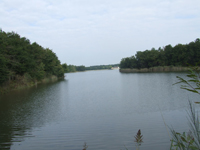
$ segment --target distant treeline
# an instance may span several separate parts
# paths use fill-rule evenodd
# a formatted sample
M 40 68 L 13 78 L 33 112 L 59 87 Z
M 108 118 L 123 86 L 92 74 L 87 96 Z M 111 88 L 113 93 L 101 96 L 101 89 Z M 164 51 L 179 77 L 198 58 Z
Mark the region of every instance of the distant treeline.
M 94 66 L 86 67 L 86 70 L 97 70 L 108 69 L 112 69 L 112 67 L 117 67 L 120 65 L 118 64 L 112 64 L 108 65 L 100 65 Z
M 68 73 L 69 72 L 83 71 L 92 70 L 99 70 L 108 69 L 112 69 L 112 67 L 117 67 L 120 65 L 118 64 L 104 65 L 99 65 L 87 67 L 83 66 L 84 65 L 78 66 L 72 65 L 68 65 L 65 63 L 63 64 L 62 65 L 62 66 L 64 70 L 64 72 Z
M 150 50 L 146 50 L 142 52 L 141 51 L 137 51 L 137 53 L 133 56 L 125 58 L 122 59 L 120 63 L 120 68 L 137 68 L 137 69 L 154 67 L 159 66 L 181 66 L 196 65 L 200 60 L 200 40 L 199 38 L 194 41 L 195 42 L 191 42 L 188 44 L 183 45 L 181 44 L 177 44 L 177 45 L 173 47 L 170 45 L 168 45 L 162 48 L 160 47 L 156 50 L 157 49 L 153 48 Z
M 32 81 L 38 81 L 43 79 L 52 75 L 54 75 L 58 77 L 63 77 L 64 75 L 64 71 L 62 67 L 58 58 L 54 52 L 48 48 L 44 48 L 35 42 L 31 44 L 29 40 L 30 39 L 28 39 L 24 37 L 20 37 L 20 35 L 14 32 L 8 32 L 0 31 L 0 84 L 3 84 L 4 82 L 17 80 L 17 78 L 27 77 L 26 78 L 27 80 Z

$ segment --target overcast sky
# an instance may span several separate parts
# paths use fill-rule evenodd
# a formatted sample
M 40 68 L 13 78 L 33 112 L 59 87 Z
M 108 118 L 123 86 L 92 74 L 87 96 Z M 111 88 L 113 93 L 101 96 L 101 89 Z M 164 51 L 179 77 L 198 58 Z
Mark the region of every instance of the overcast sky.
M 14 31 L 23 37 L 25 37 L 32 42 L 36 42 L 43 47 L 52 49 L 57 55 L 61 63 L 90 66 L 93 65 L 114 64 L 119 63 L 122 58 L 131 56 L 136 54 L 137 51 L 143 51 L 147 49 L 162 47 L 170 44 L 174 46 L 179 43 L 185 44 L 195 40 L 196 38 L 200 38 L 200 0 L 0 0 L 0 27 L 3 31 L 8 32 Z

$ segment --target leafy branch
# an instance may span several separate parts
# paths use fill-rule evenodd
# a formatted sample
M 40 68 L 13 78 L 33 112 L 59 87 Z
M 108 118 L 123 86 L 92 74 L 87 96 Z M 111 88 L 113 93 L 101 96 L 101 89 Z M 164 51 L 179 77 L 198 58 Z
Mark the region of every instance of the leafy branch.
M 179 88 L 184 89 L 191 92 L 196 93 L 200 95 L 200 91 L 199 93 L 200 87 L 200 68 L 197 66 L 193 67 L 191 67 L 189 68 L 189 72 L 187 76 L 188 77 L 188 81 L 187 79 L 183 79 L 183 78 L 179 76 L 175 76 L 177 77 L 179 81 L 174 84 L 173 85 L 181 83 L 182 84 L 184 84 Z
M 194 105 L 193 106 L 190 100 L 189 102 L 189 106 L 190 110 L 188 113 L 189 119 L 188 119 L 190 127 L 190 129 L 187 135 L 186 134 L 184 131 L 181 135 L 181 133 L 175 132 L 176 131 L 171 129 L 172 136 L 170 150 L 179 150 L 177 149 L 184 150 L 199 150 L 200 148 L 200 125 L 198 113 L 196 113 Z M 193 67 L 191 67 L 190 66 L 188 76 L 187 74 L 188 79 L 186 80 L 178 76 L 177 77 L 179 80 L 180 81 L 174 84 L 177 84 L 182 83 L 181 88 L 194 93 L 200 94 L 199 89 L 200 91 L 200 68 L 197 66 Z M 194 102 L 196 103 L 200 103 L 200 102 Z

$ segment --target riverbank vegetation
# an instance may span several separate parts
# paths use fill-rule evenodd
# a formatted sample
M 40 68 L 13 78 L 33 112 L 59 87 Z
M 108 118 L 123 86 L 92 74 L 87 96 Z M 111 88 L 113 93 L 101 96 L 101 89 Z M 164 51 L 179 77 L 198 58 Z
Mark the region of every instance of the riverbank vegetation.
M 81 71 L 96 70 L 100 70 L 109 69 L 107 70 L 114 68 L 112 67 L 117 67 L 120 65 L 118 64 L 114 64 L 104 65 L 100 65 L 85 67 L 84 65 L 78 66 L 72 65 L 68 65 L 65 63 L 63 64 L 62 65 L 62 66 L 64 70 L 65 73 L 74 72 Z
M 59 78 L 64 77 L 64 71 L 57 56 L 56 55 L 52 50 L 48 48 L 44 48 L 38 44 L 36 42 L 32 43 L 28 39 L 24 37 L 20 37 L 20 35 L 14 32 L 7 32 L 1 31 L 0 34 L 0 83 L 1 91 L 6 88 L 10 87 L 11 89 L 15 88 L 20 84 L 24 85 L 25 86 L 30 86 L 46 78 Z
M 124 68 L 120 69 L 120 72 L 125 73 L 145 73 L 150 72 L 148 73 L 153 72 L 184 72 L 188 71 L 188 68 L 187 67 L 175 66 L 157 66 L 159 67 L 144 68 L 139 69 L 131 68 Z
M 120 63 L 120 68 L 136 68 L 134 69 L 148 68 L 162 66 L 180 66 L 184 67 L 189 65 L 188 64 L 195 66 L 199 61 L 200 55 L 200 40 L 198 37 L 194 42 L 190 42 L 189 44 L 182 45 L 184 44 L 178 44 L 173 47 L 171 45 L 167 45 L 164 47 L 163 48 L 159 47 L 158 49 L 152 48 L 151 50 L 139 51 L 133 56 L 125 58 L 122 59 Z
M 198 111 L 195 110 L 195 106 L 193 102 L 189 100 L 189 109 L 188 114 L 189 128 L 188 132 L 185 132 L 181 133 L 177 132 L 173 129 L 171 129 L 171 136 L 172 134 L 171 142 L 171 146 L 170 150 L 199 150 L 200 148 L 200 123 L 199 118 Z M 187 74 L 187 78 L 184 79 L 184 78 L 177 76 L 177 77 L 179 81 L 176 83 L 174 84 L 178 84 L 181 83 L 181 89 L 187 90 L 187 91 L 195 93 L 199 95 L 200 95 L 200 70 L 198 66 L 197 66 L 189 69 L 189 73 Z M 194 102 L 197 104 L 200 104 L 199 100 Z

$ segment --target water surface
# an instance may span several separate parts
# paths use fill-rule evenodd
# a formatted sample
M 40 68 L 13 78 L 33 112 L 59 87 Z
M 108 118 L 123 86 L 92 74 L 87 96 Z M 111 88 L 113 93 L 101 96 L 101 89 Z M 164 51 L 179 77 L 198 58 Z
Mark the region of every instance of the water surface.
M 176 75 L 185 76 L 181 73 L 141 73 L 129 74 L 121 73 L 117 70 L 104 70 L 100 71 L 93 71 L 73 73 L 67 73 L 65 79 L 57 82 L 47 84 L 43 84 L 24 90 L 11 92 L 0 97 L 0 148 L 4 149 L 19 150 L 23 149 L 30 150 L 53 150 L 57 149 L 62 150 L 82 150 L 84 142 L 87 142 L 88 150 L 108 150 L 125 149 L 125 145 L 129 149 L 135 149 L 134 137 L 140 128 L 144 138 L 142 143 L 141 150 L 147 150 L 151 149 L 158 150 L 168 150 L 170 146 L 170 139 L 164 121 L 169 126 L 180 132 L 184 131 L 188 129 L 188 125 L 186 117 L 186 111 L 188 104 L 188 99 L 194 100 L 198 99 L 198 95 L 192 94 L 179 88 L 179 85 L 171 85 L 177 81 Z

